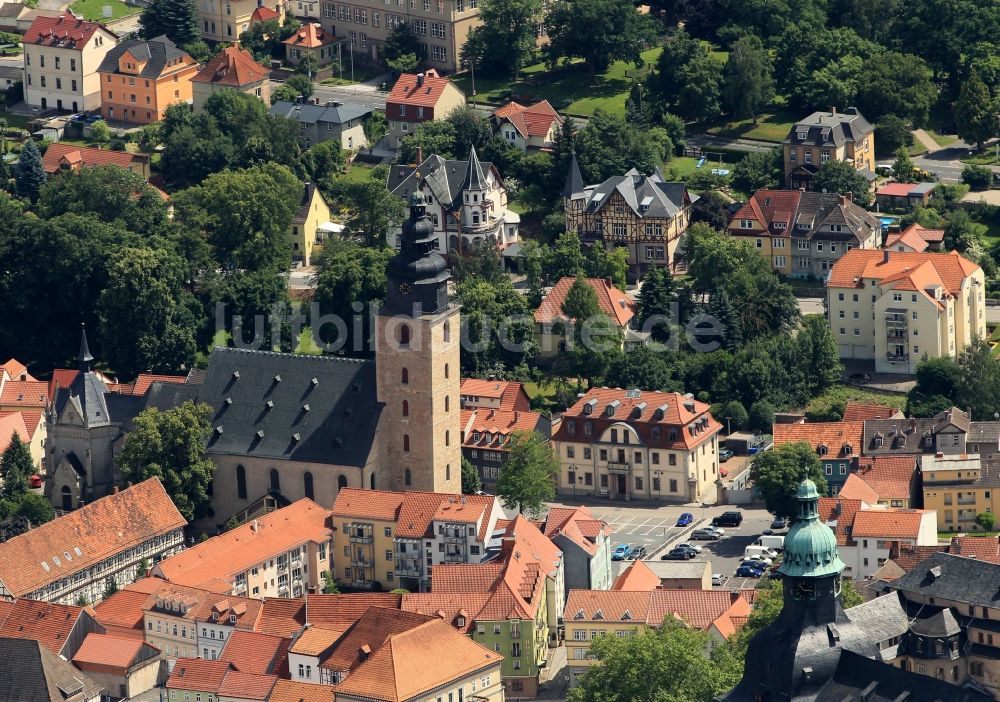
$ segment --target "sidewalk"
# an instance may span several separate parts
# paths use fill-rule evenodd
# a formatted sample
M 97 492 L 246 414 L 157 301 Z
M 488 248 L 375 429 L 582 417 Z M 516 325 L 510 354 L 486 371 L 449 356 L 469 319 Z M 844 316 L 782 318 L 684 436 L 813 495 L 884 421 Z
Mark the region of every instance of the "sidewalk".
M 912 132 L 914 139 L 927 149 L 927 152 L 931 152 L 939 150 L 941 147 L 924 129 L 917 129 Z

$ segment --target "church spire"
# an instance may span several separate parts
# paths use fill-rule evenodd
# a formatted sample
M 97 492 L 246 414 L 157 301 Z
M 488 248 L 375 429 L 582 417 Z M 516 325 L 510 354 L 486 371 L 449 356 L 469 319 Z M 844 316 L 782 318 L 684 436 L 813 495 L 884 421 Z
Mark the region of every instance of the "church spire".
M 563 194 L 564 198 L 570 198 L 575 194 L 583 192 L 584 186 L 581 172 L 575 152 L 571 153 L 571 162 L 569 171 L 565 183 Z
M 87 373 L 92 370 L 94 358 L 90 352 L 85 329 L 85 323 L 81 323 L 81 338 L 78 356 L 78 370 L 82 373 Z
M 799 513 L 784 540 L 784 556 L 779 571 L 782 575 L 802 579 L 824 578 L 833 575 L 839 575 L 846 567 L 839 556 L 836 536 L 831 528 L 820 520 L 818 508 L 819 495 L 814 482 L 805 478 L 800 484 L 796 495 L 799 505 Z
M 469 191 L 483 191 L 487 190 L 487 181 L 474 146 L 472 146 L 469 157 L 466 177 L 463 189 Z

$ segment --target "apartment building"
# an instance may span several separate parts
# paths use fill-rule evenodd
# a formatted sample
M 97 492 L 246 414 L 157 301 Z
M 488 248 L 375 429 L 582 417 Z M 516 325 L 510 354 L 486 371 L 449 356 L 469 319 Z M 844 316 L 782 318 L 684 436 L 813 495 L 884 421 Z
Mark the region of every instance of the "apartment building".
M 875 179 L 875 142 L 874 127 L 852 106 L 844 112 L 815 112 L 793 126 L 783 143 L 785 183 L 787 188 L 811 190 L 813 178 L 821 165 L 831 160 L 849 163 L 857 170 L 863 172 L 871 183 Z
M 333 535 L 329 512 L 306 497 L 288 506 L 274 511 L 189 548 L 155 565 L 151 574 L 175 584 L 196 587 L 223 580 L 230 586 L 232 594 L 260 599 L 266 597 L 300 597 L 308 591 L 322 586 L 325 574 L 332 566 L 331 548 Z
M 770 264 L 773 270 L 787 277 L 804 278 L 825 278 L 836 262 L 847 252 L 854 249 L 876 249 L 881 241 L 881 224 L 878 218 L 853 202 L 850 197 L 834 193 L 776 190 L 758 190 L 731 218 L 728 227 L 729 234 L 751 244 Z
M 938 517 L 938 527 L 941 531 L 974 532 L 983 529 L 976 522 L 976 516 L 982 513 L 1000 514 L 1000 469 L 994 461 L 982 461 L 978 454 L 936 454 L 920 456 L 923 491 L 924 508 L 936 510 Z
M 192 101 L 192 77 L 199 72 L 197 62 L 164 35 L 148 41 L 126 40 L 108 52 L 98 68 L 101 82 L 101 114 L 105 119 L 137 124 L 148 124 L 157 122 L 164 118 L 168 106 L 179 102 L 188 103 Z
M 440 565 L 451 563 L 480 563 L 486 559 L 488 547 L 502 513 L 497 497 L 486 495 L 457 495 L 423 492 L 395 492 L 345 488 L 340 490 L 333 506 L 332 521 L 335 527 L 332 560 L 333 573 L 337 582 L 353 587 L 369 589 L 379 586 L 388 589 L 400 587 L 413 591 L 429 590 L 433 571 Z
M 27 104 L 42 110 L 55 109 L 75 112 L 100 109 L 101 103 L 101 87 L 98 69 L 107 53 L 115 47 L 118 37 L 99 23 L 81 19 L 68 12 L 55 17 L 37 16 L 21 40 L 24 50 L 24 99 Z
M 567 350 L 577 337 L 571 324 L 587 325 L 588 320 L 571 320 L 563 311 L 563 306 L 575 282 L 576 277 L 564 277 L 557 281 L 545 295 L 534 314 L 535 339 L 539 349 L 538 356 L 543 359 L 553 359 Z M 615 285 L 611 278 L 583 278 L 583 282 L 594 291 L 600 313 L 606 316 L 613 326 L 620 330 L 623 348 L 635 343 L 640 343 L 649 336 L 649 332 L 637 332 L 631 325 L 638 309 L 636 301 Z
M 463 458 L 469 461 L 475 468 L 480 478 L 481 485 L 488 492 L 494 492 L 498 478 L 508 457 L 510 441 L 514 432 L 537 432 L 545 438 L 549 439 L 551 422 L 539 413 L 527 411 L 509 411 L 493 409 L 462 410 L 462 448 Z
M 417 74 L 402 74 L 394 85 L 386 100 L 386 116 L 389 122 L 388 135 L 389 144 L 393 147 L 398 148 L 403 138 L 414 132 L 419 125 L 426 121 L 443 120 L 455 109 L 466 104 L 466 96 L 454 83 L 438 74 L 437 70 L 431 69 Z
M 158 561 L 179 551 L 183 545 L 183 531 L 186 521 L 177 510 L 158 479 L 153 478 L 95 501 L 0 544 L 0 599 L 27 598 L 72 605 L 81 600 L 91 603 L 100 602 L 110 580 L 120 587 L 132 582 L 141 563 Z
M 901 455 L 899 456 L 884 456 L 862 457 L 858 459 L 858 472 L 848 477 L 849 482 L 854 479 L 863 483 L 875 496 L 875 504 L 896 508 L 908 508 L 922 503 L 921 498 L 920 483 L 916 456 Z
M 577 685 L 582 675 L 600 662 L 590 653 L 591 643 L 603 637 L 611 636 L 621 638 L 633 636 L 649 628 L 658 628 L 666 618 L 679 619 L 688 627 L 707 632 L 710 638 L 709 648 L 722 643 L 743 626 L 751 610 L 751 603 L 744 591 L 699 590 L 603 591 L 574 589 L 570 591 L 563 617 L 566 629 L 565 646 L 571 686 Z
M 563 552 L 566 590 L 575 589 L 590 589 L 599 590 L 610 589 L 612 583 L 611 544 L 611 529 L 607 523 L 596 518 L 588 507 L 582 506 L 576 509 L 550 507 L 541 530 Z
M 200 699 L 206 702 L 264 702 L 269 699 L 271 691 L 277 680 L 277 676 L 244 672 L 231 662 L 219 660 L 210 661 L 190 658 L 177 659 L 160 698 L 166 702 L 196 702 Z
M 207 41 L 232 43 L 237 41 L 241 33 L 249 29 L 255 13 L 262 4 L 262 0 L 196 0 L 196 8 L 200 26 L 202 39 Z M 272 5 L 280 18 L 284 16 L 284 2 L 276 2 Z
M 248 51 L 232 46 L 223 49 L 210 60 L 191 78 L 193 107 L 196 112 L 200 112 L 209 97 L 219 91 L 233 89 L 258 97 L 266 104 L 270 104 L 270 90 L 269 69 L 256 62 Z
M 627 248 L 630 280 L 640 279 L 651 266 L 669 266 L 672 271 L 678 262 L 678 254 L 683 252 L 682 242 L 689 225 L 691 206 L 694 200 L 683 183 L 668 182 L 658 168 L 649 176 L 632 169 L 620 176 L 613 176 L 599 185 L 585 185 L 574 154 L 563 194 L 567 230 L 577 232 L 584 243 L 601 245 L 610 248 Z
M 876 373 L 914 373 L 920 360 L 925 357 L 956 356 L 976 338 L 986 335 L 984 276 L 981 267 L 956 253 L 913 253 L 885 250 L 877 251 L 856 249 L 846 253 L 831 269 L 827 283 L 827 305 L 829 324 L 836 340 L 841 358 L 874 360 Z
M 350 39 L 350 49 L 364 59 L 373 62 L 381 60 L 385 42 L 395 27 L 405 23 L 409 24 L 414 34 L 418 37 L 425 55 L 424 64 L 444 73 L 453 73 L 460 69 L 461 51 L 467 39 L 469 31 L 480 24 L 478 0 L 400 0 L 378 7 L 362 0 L 350 0 L 346 2 L 329 2 L 321 0 L 322 24 L 331 34 Z
M 637 499 L 686 503 L 700 501 L 718 478 L 718 438 L 723 426 L 711 416 L 708 405 L 680 393 L 651 392 L 616 388 L 592 388 L 563 414 L 562 422 L 552 441 L 562 466 L 556 490 L 563 495 L 591 495 L 616 500 Z
M 460 386 L 461 409 L 492 409 L 508 411 L 530 411 L 530 399 L 522 384 L 515 381 L 506 381 L 472 378 L 462 378 Z
M 843 421 L 794 424 L 773 424 L 774 447 L 793 443 L 806 442 L 820 458 L 828 487 L 828 495 L 837 495 L 847 480 L 852 471 L 856 470 L 858 459 L 862 451 L 863 421 Z

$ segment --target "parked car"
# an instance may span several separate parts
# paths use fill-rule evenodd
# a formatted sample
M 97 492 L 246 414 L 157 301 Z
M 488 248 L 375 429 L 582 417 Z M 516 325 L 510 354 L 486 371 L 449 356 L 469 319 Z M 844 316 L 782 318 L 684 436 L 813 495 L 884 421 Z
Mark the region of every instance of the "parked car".
M 697 553 L 701 553 L 703 549 L 702 546 L 690 543 L 684 542 L 685 543 L 678 544 L 675 548 L 688 548 L 693 550 Z
M 688 560 L 692 559 L 696 556 L 695 552 L 684 549 L 677 549 L 675 548 L 661 556 L 661 560 Z
M 724 582 L 724 576 L 721 574 L 712 574 L 712 586 L 722 586 Z
M 761 555 L 756 555 L 752 556 L 745 557 L 745 561 L 749 561 L 761 563 L 767 566 L 769 566 L 773 563 L 773 559 L 769 557 Z
M 734 456 L 734 452 L 726 448 L 722 448 L 719 453 L 720 462 L 725 462 L 729 460 Z
M 748 565 L 741 565 L 736 572 L 736 577 L 760 578 L 763 574 L 763 571 Z
M 681 545 L 677 545 L 671 550 L 685 551 L 691 553 L 693 558 L 698 555 L 698 551 L 688 546 Z
M 681 514 L 677 521 L 675 526 L 682 527 L 690 525 L 694 521 L 693 514 L 685 512 Z
M 718 527 L 714 525 L 711 525 L 704 527 L 705 529 L 718 534 L 722 536 L 726 534 L 726 530 L 722 528 Z
M 638 560 L 645 557 L 647 554 L 647 549 L 643 546 L 633 545 L 630 546 L 628 558 L 630 560 Z
M 728 471 L 724 468 L 720 468 L 719 470 L 720 476 L 724 478 L 729 476 L 728 475 Z
M 722 534 L 706 529 L 698 529 L 691 533 L 690 538 L 693 540 L 718 540 L 722 538 Z
M 623 544 L 619 544 L 614 550 L 612 554 L 612 561 L 620 561 L 625 560 L 628 556 L 630 552 L 630 546 Z
M 30 488 L 35 489 L 42 487 L 42 480 L 39 475 L 35 474 L 30 477 L 29 482 Z
M 720 526 L 739 527 L 743 520 L 743 516 L 741 512 L 737 511 L 728 511 L 712 519 L 712 526 Z
M 777 517 L 772 521 L 770 529 L 774 530 L 778 530 L 786 528 L 787 524 L 787 520 L 781 517 Z

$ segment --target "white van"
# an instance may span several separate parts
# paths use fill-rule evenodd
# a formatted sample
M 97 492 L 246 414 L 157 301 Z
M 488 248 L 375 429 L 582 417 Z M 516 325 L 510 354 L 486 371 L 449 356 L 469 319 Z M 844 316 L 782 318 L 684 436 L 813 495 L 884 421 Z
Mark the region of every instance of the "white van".
M 784 535 L 763 535 L 755 541 L 753 545 L 766 547 L 779 552 L 783 550 Z
M 778 555 L 777 552 L 765 546 L 759 545 L 750 545 L 746 547 L 744 557 L 763 556 L 774 559 Z

